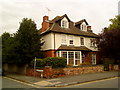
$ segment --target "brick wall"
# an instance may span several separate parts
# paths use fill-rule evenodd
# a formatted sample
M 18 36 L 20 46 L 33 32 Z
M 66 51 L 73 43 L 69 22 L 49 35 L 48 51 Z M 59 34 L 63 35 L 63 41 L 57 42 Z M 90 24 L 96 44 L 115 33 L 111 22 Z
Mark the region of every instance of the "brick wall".
M 47 66 L 43 69 L 43 73 L 42 73 L 44 78 L 55 78 L 65 76 L 77 75 L 82 74 L 91 73 L 104 72 L 104 66 L 102 65 L 98 65 L 94 66 L 89 66 L 79 67 L 75 67 L 61 68 L 53 68 L 49 66 Z M 34 76 L 34 69 L 29 69 L 31 68 L 27 69 L 27 71 L 26 75 L 33 76 Z M 119 70 L 119 66 L 118 65 L 114 65 L 112 70 L 114 70 L 118 71 Z M 35 76 L 41 77 L 41 73 L 36 71 L 36 75 Z
M 44 51 L 44 57 L 55 57 L 55 50 L 47 50 L 49 51 Z
M 98 66 L 93 66 L 79 67 L 75 67 L 74 69 L 74 67 L 59 69 L 53 69 L 53 74 L 55 75 L 59 75 L 60 74 L 64 76 L 65 75 L 69 76 L 72 75 L 76 75 L 88 73 L 102 72 L 104 72 L 104 66 L 100 65 L 96 65 Z

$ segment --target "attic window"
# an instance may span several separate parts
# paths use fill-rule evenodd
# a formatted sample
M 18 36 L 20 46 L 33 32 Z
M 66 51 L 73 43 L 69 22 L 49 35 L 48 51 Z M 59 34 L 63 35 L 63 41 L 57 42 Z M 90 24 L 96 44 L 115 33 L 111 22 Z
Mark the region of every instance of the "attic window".
M 84 24 L 81 25 L 81 30 L 86 31 L 87 29 L 86 25 Z
M 68 26 L 68 24 L 67 26 L 68 22 L 64 20 L 63 20 L 61 24 L 62 28 L 67 28 Z

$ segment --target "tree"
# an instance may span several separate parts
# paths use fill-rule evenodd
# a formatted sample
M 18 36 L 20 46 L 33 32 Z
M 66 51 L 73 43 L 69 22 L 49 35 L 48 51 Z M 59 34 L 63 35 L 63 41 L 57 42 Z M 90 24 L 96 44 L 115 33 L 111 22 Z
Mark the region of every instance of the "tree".
M 116 18 L 109 20 L 113 23 L 109 25 L 109 27 L 104 29 L 103 33 L 102 33 L 99 35 L 100 41 L 98 45 L 100 51 L 100 55 L 104 57 L 106 57 L 110 59 L 113 59 L 117 64 L 120 60 L 120 16 L 116 16 Z
M 14 37 L 11 37 L 9 33 L 5 32 L 5 34 L 4 32 L 0 38 L 2 38 L 2 62 L 5 63 L 6 62 L 11 63 L 15 62 L 17 58 L 16 59 L 17 56 L 15 50 L 15 46 Z
M 2 38 L 2 57 L 3 63 L 27 63 L 27 64 L 31 62 L 31 59 L 32 61 L 35 57 L 39 58 L 42 58 L 41 46 L 42 46 L 44 42 L 41 42 L 41 37 L 38 33 L 38 29 L 37 31 L 35 22 L 30 19 L 26 18 L 24 18 L 20 24 L 20 26 L 18 32 L 13 35 L 15 36 L 12 36 L 8 33 L 3 33 L 1 37 L 0 38 Z
M 120 15 L 116 16 L 114 19 L 110 19 L 111 24 L 109 25 L 108 30 L 119 29 L 120 29 Z
M 16 46 L 16 51 L 19 56 L 18 56 L 20 61 L 22 62 L 20 63 L 30 63 L 30 61 L 34 59 L 36 57 L 42 57 L 41 53 L 42 54 L 40 50 L 42 45 L 43 45 L 43 44 L 40 39 L 41 38 L 39 34 L 38 33 L 38 29 L 37 31 L 35 22 L 30 19 L 26 18 L 24 18 L 20 24 L 19 30 L 18 31 L 15 36 Z

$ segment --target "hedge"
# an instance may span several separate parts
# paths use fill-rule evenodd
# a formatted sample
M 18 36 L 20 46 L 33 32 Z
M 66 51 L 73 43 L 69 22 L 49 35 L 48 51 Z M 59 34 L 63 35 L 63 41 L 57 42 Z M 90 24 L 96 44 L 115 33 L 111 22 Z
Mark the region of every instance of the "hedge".
M 45 66 L 52 66 L 53 68 L 66 67 L 67 66 L 67 62 L 66 58 L 60 57 L 49 57 L 42 59 L 38 59 L 37 57 L 36 62 L 36 67 L 39 68 L 43 68 Z M 32 60 L 30 65 L 33 67 L 34 67 L 34 60 Z

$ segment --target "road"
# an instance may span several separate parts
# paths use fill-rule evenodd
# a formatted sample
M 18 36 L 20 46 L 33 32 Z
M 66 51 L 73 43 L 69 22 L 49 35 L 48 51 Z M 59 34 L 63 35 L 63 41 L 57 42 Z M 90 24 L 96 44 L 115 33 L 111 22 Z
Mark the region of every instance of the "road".
M 84 83 L 73 85 L 68 86 L 64 87 L 60 87 L 63 88 L 118 88 L 118 77 L 114 77 L 116 78 L 111 78 L 102 80 L 98 80 Z M 19 81 L 9 78 L 5 77 L 2 77 L 2 88 L 29 88 L 29 89 L 30 90 L 30 88 L 41 88 L 43 88 L 32 84 L 30 84 Z M 53 87 L 56 88 L 60 88 L 58 87 Z M 48 87 L 49 89 L 51 88 L 49 87 Z
M 5 77 L 2 77 L 2 88 L 40 88 L 36 86 L 34 86 L 34 85 L 22 82 L 9 78 Z
M 118 88 L 118 77 L 114 77 L 116 78 L 112 78 L 101 80 L 93 81 L 79 84 L 68 86 L 65 88 Z M 120 79 L 120 78 L 119 77 L 119 79 Z

